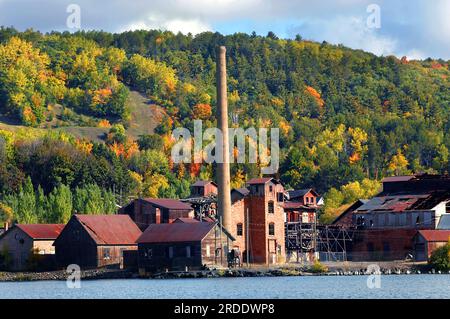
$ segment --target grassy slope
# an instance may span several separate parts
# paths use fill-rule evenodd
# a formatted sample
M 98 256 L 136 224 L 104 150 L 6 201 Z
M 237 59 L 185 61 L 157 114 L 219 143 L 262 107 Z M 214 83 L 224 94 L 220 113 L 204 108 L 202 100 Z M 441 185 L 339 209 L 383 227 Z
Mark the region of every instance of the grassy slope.
M 149 102 L 151 101 L 136 91 L 130 91 L 130 95 L 127 103 L 131 113 L 130 126 L 127 131 L 127 133 L 130 137 L 135 139 L 142 134 L 151 134 L 161 119 L 163 112 L 161 108 Z M 101 142 L 104 135 L 110 130 L 106 128 L 92 127 L 68 126 L 52 129 L 53 130 L 61 130 L 79 138 L 85 138 L 92 141 Z M 25 127 L 13 122 L 3 117 L 0 117 L 0 129 L 15 132 Z M 42 128 L 26 128 L 41 131 L 47 130 Z

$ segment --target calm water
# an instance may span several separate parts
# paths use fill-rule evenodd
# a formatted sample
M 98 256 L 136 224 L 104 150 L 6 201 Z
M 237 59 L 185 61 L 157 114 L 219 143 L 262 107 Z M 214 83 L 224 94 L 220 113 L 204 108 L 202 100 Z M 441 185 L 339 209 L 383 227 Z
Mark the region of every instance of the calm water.
M 339 277 L 288 277 L 244 278 L 196 279 L 150 280 L 133 279 L 129 280 L 114 280 L 82 281 L 80 289 L 68 289 L 65 282 L 50 281 L 38 282 L 0 283 L 0 298 L 28 299 L 33 298 L 61 298 L 66 299 L 77 298 L 118 298 L 122 299 L 129 298 L 145 299 L 150 298 L 181 298 L 185 299 L 204 298 L 246 299 L 251 298 L 273 299 L 280 298 L 304 298 L 308 299 L 321 298 L 434 298 L 450 298 L 450 275 L 398 275 L 394 276 L 382 276 L 380 289 L 367 289 L 367 276 Z

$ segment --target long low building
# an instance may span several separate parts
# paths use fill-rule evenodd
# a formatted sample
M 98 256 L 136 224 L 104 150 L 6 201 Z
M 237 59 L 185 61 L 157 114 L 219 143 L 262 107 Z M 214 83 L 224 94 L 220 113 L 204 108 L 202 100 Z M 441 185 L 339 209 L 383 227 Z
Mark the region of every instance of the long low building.
M 415 236 L 422 231 L 433 231 L 444 226 L 450 215 L 450 175 L 435 175 L 421 174 L 419 175 L 391 177 L 384 179 L 382 192 L 373 198 L 359 206 L 352 212 L 347 212 L 347 219 L 351 215 L 353 225 L 356 229 L 353 244 L 352 260 L 390 260 L 412 258 L 423 260 L 425 255 L 429 256 L 432 251 L 420 252 L 415 247 Z

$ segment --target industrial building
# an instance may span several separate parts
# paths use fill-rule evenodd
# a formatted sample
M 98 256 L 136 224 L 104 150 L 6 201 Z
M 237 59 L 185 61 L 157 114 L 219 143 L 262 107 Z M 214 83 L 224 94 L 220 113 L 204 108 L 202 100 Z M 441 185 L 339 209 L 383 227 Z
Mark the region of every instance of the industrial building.
M 113 265 L 118 266 L 122 265 L 124 252 L 137 249 L 136 241 L 142 233 L 135 223 L 126 215 L 73 215 L 54 243 L 57 263 L 60 267 L 65 267 L 72 264 L 77 264 L 83 269 L 95 268 L 109 266 Z
M 170 223 L 180 217 L 187 218 L 194 218 L 194 210 L 191 205 L 175 199 L 162 199 L 140 198 L 132 201 L 127 205 L 123 207 L 119 210 L 119 214 L 128 215 L 138 226 L 143 232 L 150 224 Z
M 212 267 L 219 266 L 226 267 L 235 261 L 229 259 L 231 255 L 227 248 L 232 246 L 233 238 L 218 222 L 187 222 L 180 221 L 170 224 L 156 224 L 150 225 L 137 241 L 138 245 L 138 266 L 140 273 L 155 272 L 167 270 L 196 270 L 206 267 Z

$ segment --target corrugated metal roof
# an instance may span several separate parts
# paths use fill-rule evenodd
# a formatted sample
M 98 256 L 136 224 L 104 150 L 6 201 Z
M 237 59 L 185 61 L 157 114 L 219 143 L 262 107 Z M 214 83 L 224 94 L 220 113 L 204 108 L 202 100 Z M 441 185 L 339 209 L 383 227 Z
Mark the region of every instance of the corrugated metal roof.
M 34 239 L 51 239 L 53 240 L 57 238 L 65 226 L 64 224 L 16 224 L 15 226 L 19 228 L 29 236 Z
M 247 184 L 251 185 L 254 184 L 265 184 L 270 181 L 275 179 L 271 178 L 267 177 L 269 178 L 254 178 L 248 181 Z
M 237 188 L 232 190 L 233 191 L 235 191 L 239 193 L 244 196 L 246 196 L 251 192 L 246 188 Z
M 198 223 L 199 221 L 199 220 L 191 218 L 184 218 L 180 217 L 173 221 L 173 223 Z
M 450 214 L 446 214 L 448 215 L 442 215 L 440 219 L 439 223 L 437 227 L 438 230 L 450 230 Z
M 383 183 L 396 182 L 409 181 L 417 177 L 413 175 L 409 175 L 411 176 L 397 176 L 387 177 L 382 180 Z
M 216 186 L 217 188 L 217 184 L 215 182 L 211 181 L 206 181 L 200 180 L 196 182 L 191 186 L 193 186 L 200 187 L 205 186 L 209 184 L 212 184 Z
M 429 197 L 429 193 L 424 195 L 410 195 L 388 196 L 381 196 L 375 197 L 370 200 L 366 203 L 357 209 L 358 212 L 363 211 L 372 211 L 376 210 L 381 211 L 389 211 L 398 212 L 410 209 L 411 208 L 420 201 Z
M 88 232 L 97 244 L 102 245 L 131 245 L 136 243 L 136 241 L 142 233 L 137 226 L 128 215 L 74 215 L 73 219 L 76 218 Z
M 140 243 L 160 243 L 183 242 L 188 242 L 201 241 L 213 228 L 217 223 L 200 222 L 198 223 L 183 223 L 161 224 L 153 224 L 149 226 L 136 242 Z
M 142 200 L 144 200 L 149 203 L 153 205 L 158 207 L 165 208 L 173 210 L 192 210 L 192 207 L 188 204 L 175 199 L 158 199 L 146 198 Z
M 419 233 L 421 235 L 428 241 L 431 242 L 446 242 L 450 240 L 450 230 L 420 230 Z
M 318 207 L 314 206 L 309 206 L 301 204 L 303 203 L 297 202 L 284 202 L 283 204 L 282 202 L 282 207 L 287 210 L 297 209 L 310 210 L 314 210 Z

